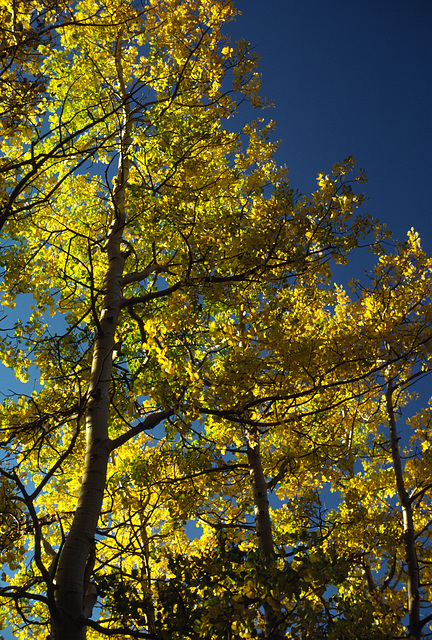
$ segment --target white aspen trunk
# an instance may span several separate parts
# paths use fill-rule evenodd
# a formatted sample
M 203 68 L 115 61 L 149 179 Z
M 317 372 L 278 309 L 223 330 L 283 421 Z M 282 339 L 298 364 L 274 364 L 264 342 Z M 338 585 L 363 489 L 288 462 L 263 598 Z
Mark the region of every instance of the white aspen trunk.
M 267 486 L 262 467 L 259 442 L 253 442 L 249 441 L 247 448 L 250 478 L 253 492 L 256 533 L 258 541 L 258 547 L 263 554 L 271 559 L 274 555 L 274 547 L 267 491 Z
M 413 517 L 412 504 L 405 486 L 399 448 L 399 440 L 397 432 L 392 396 L 393 392 L 393 387 L 391 382 L 389 382 L 386 394 L 386 403 L 390 433 L 392 457 L 398 495 L 401 505 L 403 520 L 403 535 L 405 555 L 405 560 L 407 564 L 407 585 L 408 615 L 409 619 L 408 628 L 410 638 L 419 639 L 421 630 L 420 617 L 419 578 L 419 571 L 418 562 L 415 544 L 415 531 Z
M 258 543 L 258 547 L 269 564 L 275 561 L 275 554 L 271 520 L 269 506 L 267 482 L 264 475 L 260 451 L 259 436 L 252 436 L 248 437 L 247 450 L 250 477 L 253 494 L 256 532 Z M 283 636 L 278 631 L 278 616 L 276 611 L 268 604 L 264 602 L 265 626 L 265 637 L 270 640 L 283 640 Z
M 110 446 L 108 435 L 109 390 L 111 381 L 112 353 L 115 343 L 114 336 L 121 305 L 121 278 L 125 259 L 121 256 L 119 239 L 121 231 L 116 230 L 108 241 L 108 256 L 109 264 L 105 280 L 105 293 L 102 313 L 100 319 L 100 333 L 97 338 L 94 349 L 88 404 L 86 415 L 86 448 L 84 468 L 76 512 L 60 558 L 56 575 L 56 588 L 55 595 L 57 610 L 53 618 L 54 640 L 81 640 L 85 637 L 83 627 L 84 619 L 83 612 L 85 567 L 89 556 L 102 506 Z
M 110 448 L 108 433 L 108 424 L 113 353 L 115 345 L 115 335 L 122 304 L 122 279 L 125 261 L 121 248 L 125 219 L 125 190 L 129 175 L 130 162 L 128 155 L 131 142 L 132 121 L 121 69 L 121 37 L 119 37 L 116 49 L 116 65 L 123 96 L 123 124 L 120 133 L 120 149 L 118 173 L 113 196 L 113 219 L 106 243 L 107 265 L 103 286 L 103 299 L 94 348 L 86 411 L 86 447 L 83 473 L 76 512 L 60 556 L 55 579 L 56 585 L 55 594 L 56 610 L 51 613 L 51 640 L 84 640 L 86 633 L 86 618 L 84 614 L 84 588 L 86 567 L 91 551 L 103 501 Z

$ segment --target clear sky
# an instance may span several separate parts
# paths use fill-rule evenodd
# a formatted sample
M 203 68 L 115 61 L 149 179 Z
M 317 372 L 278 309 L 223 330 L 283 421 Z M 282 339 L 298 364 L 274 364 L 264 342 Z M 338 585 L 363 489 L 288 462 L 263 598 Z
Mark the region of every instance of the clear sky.
M 368 212 L 386 223 L 400 240 L 412 225 L 420 233 L 424 250 L 432 254 L 431 201 L 432 173 L 431 149 L 432 139 L 432 2 L 428 0 L 286 0 L 234 0 L 235 6 L 243 13 L 229 27 L 232 38 L 249 40 L 261 56 L 262 93 L 274 101 L 276 107 L 265 114 L 277 122 L 276 138 L 282 140 L 277 159 L 290 167 L 292 186 L 308 193 L 315 188 L 318 171 L 329 171 L 333 164 L 352 154 L 361 168 L 366 170 L 369 181 L 366 191 L 369 197 Z

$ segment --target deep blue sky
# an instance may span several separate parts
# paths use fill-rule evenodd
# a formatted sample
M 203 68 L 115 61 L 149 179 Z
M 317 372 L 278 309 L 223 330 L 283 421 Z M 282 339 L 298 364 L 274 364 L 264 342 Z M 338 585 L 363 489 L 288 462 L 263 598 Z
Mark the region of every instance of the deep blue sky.
M 264 114 L 277 122 L 276 138 L 282 140 L 277 160 L 289 166 L 292 186 L 308 193 L 315 188 L 317 172 L 330 170 L 333 164 L 351 154 L 358 160 L 358 166 L 366 170 L 369 181 L 365 191 L 369 197 L 368 212 L 386 223 L 400 240 L 412 225 L 421 234 L 423 249 L 432 254 L 431 204 L 432 170 L 431 152 L 432 136 L 432 2 L 428 0 L 360 0 L 356 2 L 344 0 L 234 0 L 235 6 L 243 13 L 229 27 L 232 39 L 247 39 L 261 56 L 262 93 L 274 101 L 276 107 Z

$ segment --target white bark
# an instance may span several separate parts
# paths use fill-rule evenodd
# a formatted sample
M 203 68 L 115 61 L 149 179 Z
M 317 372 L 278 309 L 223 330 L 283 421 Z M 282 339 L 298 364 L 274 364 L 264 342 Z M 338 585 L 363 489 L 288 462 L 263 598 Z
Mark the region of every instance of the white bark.
M 421 630 L 420 617 L 419 576 L 419 569 L 415 543 L 415 530 L 413 516 L 412 504 L 405 486 L 399 448 L 399 441 L 394 413 L 393 398 L 393 385 L 389 381 L 386 396 L 386 403 L 390 433 L 391 446 L 393 466 L 396 482 L 397 492 L 401 505 L 403 520 L 403 535 L 405 555 L 405 559 L 407 566 L 407 580 L 408 614 L 409 619 L 408 626 L 409 633 L 411 638 L 419 639 Z
M 255 442 L 249 441 L 247 449 L 250 476 L 253 493 L 254 505 L 254 511 L 256 527 L 256 533 L 258 541 L 258 547 L 264 555 L 270 558 L 274 557 L 274 547 L 267 491 L 267 483 L 264 476 L 261 459 L 259 441 Z
M 83 640 L 85 636 L 85 596 L 84 589 L 86 564 L 90 554 L 103 501 L 110 448 L 108 425 L 112 368 L 112 356 L 115 346 L 115 334 L 122 305 L 122 280 L 125 261 L 121 248 L 125 219 L 125 190 L 129 175 L 129 150 L 131 143 L 132 121 L 121 72 L 120 49 L 120 37 L 116 49 L 116 61 L 119 80 L 124 96 L 124 117 L 120 135 L 119 166 L 112 199 L 113 209 L 113 219 L 105 247 L 107 258 L 107 269 L 104 277 L 102 310 L 99 318 L 87 398 L 86 421 L 86 447 L 84 468 L 76 512 L 61 554 L 56 575 L 56 611 L 52 613 L 52 640 Z
M 258 543 L 258 547 L 268 563 L 275 562 L 275 555 L 268 496 L 268 489 L 263 470 L 259 442 L 259 435 L 248 437 L 247 450 L 250 477 L 253 493 L 254 509 L 256 532 Z M 282 640 L 282 636 L 278 631 L 278 617 L 277 612 L 268 604 L 264 603 L 265 625 L 265 637 L 269 640 Z
M 124 262 L 120 249 L 123 225 L 119 217 L 107 242 L 108 269 L 105 276 L 103 308 L 99 321 L 99 334 L 95 342 L 86 416 L 86 449 L 84 467 L 77 508 L 72 525 L 60 557 L 56 578 L 56 603 L 59 610 L 53 620 L 54 640 L 80 640 L 84 636 L 77 633 L 84 620 L 83 608 L 84 596 L 83 590 L 85 567 L 93 541 L 103 501 L 110 444 L 108 432 L 109 393 L 112 369 L 112 353 L 115 342 L 114 337 L 122 302 L 121 284 Z M 57 629 L 57 617 L 59 621 L 59 629 Z

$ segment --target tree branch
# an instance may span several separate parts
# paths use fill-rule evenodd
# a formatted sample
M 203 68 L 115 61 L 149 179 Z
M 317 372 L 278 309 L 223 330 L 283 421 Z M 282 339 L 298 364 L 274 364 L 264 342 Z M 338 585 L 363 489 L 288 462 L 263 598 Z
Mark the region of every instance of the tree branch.
M 140 433 L 154 428 L 164 420 L 170 417 L 174 414 L 174 410 L 170 409 L 165 411 L 164 411 L 147 416 L 143 421 L 139 423 L 134 427 L 130 429 L 125 433 L 110 441 L 109 449 L 110 453 Z

